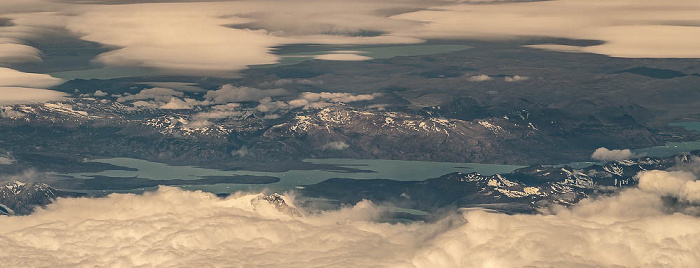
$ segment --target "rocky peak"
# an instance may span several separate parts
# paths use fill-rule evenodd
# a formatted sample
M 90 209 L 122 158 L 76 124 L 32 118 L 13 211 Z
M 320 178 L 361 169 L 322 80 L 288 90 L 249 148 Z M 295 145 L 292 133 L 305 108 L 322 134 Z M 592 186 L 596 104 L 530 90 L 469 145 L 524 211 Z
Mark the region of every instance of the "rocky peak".
M 17 181 L 6 181 L 4 182 L 0 182 L 0 205 L 0 214 L 12 214 L 25 215 L 31 213 L 36 206 L 44 206 L 52 202 L 57 196 L 57 190 L 44 183 L 28 183 Z

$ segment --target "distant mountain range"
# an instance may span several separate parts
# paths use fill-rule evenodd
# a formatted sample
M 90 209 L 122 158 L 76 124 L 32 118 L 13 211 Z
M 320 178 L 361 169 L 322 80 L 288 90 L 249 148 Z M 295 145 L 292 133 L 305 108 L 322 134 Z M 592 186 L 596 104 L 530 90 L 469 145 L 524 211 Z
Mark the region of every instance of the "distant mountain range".
M 188 110 L 130 109 L 117 101 L 86 99 L 76 99 L 68 102 L 10 106 L 18 116 L 0 118 L 0 149 L 19 155 L 27 153 L 60 154 L 76 157 L 128 157 L 180 165 L 195 165 L 219 168 L 230 168 L 231 163 L 266 163 L 284 161 L 296 161 L 308 158 L 337 158 L 384 159 L 511 164 L 562 163 L 589 159 L 590 154 L 602 144 L 617 148 L 647 147 L 662 144 L 669 138 L 635 122 L 633 118 L 624 116 L 605 119 L 579 118 L 560 110 L 544 109 L 511 111 L 498 117 L 468 118 L 464 109 L 473 109 L 467 102 L 460 101 L 449 105 L 416 111 L 386 110 L 341 105 L 322 109 L 299 109 L 287 111 L 272 119 L 261 118 L 252 111 L 221 119 L 212 119 L 211 125 L 195 126 L 189 124 L 197 114 L 211 112 L 206 106 Z
M 663 170 L 681 163 L 688 163 L 693 156 L 700 156 L 700 150 L 692 153 L 663 158 L 644 157 L 636 159 L 609 162 L 603 165 L 594 165 L 581 169 L 577 169 L 567 166 L 544 166 L 538 165 L 516 170 L 510 173 L 487 176 L 476 173 L 452 173 L 423 181 L 401 181 L 378 179 L 373 180 L 333 178 L 317 184 L 302 187 L 298 190 L 304 197 L 323 198 L 337 205 L 354 204 L 364 199 L 380 204 L 390 204 L 394 206 L 431 212 L 439 211 L 447 207 L 459 207 L 463 208 L 474 207 L 488 208 L 508 213 L 533 213 L 538 208 L 554 204 L 567 206 L 577 203 L 582 199 L 591 196 L 614 193 L 624 188 L 636 185 L 635 177 L 639 172 L 647 170 Z

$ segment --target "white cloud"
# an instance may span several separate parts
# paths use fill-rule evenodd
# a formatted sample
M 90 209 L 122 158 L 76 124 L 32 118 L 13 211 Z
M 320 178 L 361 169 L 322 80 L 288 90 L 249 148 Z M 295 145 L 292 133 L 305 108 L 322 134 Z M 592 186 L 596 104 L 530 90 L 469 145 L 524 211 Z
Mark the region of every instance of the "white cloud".
M 660 196 L 668 196 L 677 198 L 682 201 L 697 205 L 700 205 L 700 181 L 698 181 L 696 175 L 692 172 L 684 170 L 665 171 L 657 170 L 641 172 L 637 177 L 639 181 L 639 188 L 643 191 L 653 193 Z M 694 159 L 694 169 L 698 167 L 697 163 L 698 159 Z M 700 215 L 700 210 L 698 212 Z
M 372 100 L 381 94 L 377 93 L 373 94 L 362 94 L 356 95 L 349 93 L 335 92 L 337 93 L 325 92 L 318 93 L 310 92 L 302 92 L 296 99 L 286 102 L 272 102 L 268 99 L 261 100 L 261 105 L 257 107 L 259 111 L 273 111 L 290 108 L 319 109 L 343 103 Z
M 693 204 L 700 205 L 700 181 L 695 180 L 697 181 L 690 181 L 685 183 L 681 189 L 679 194 L 679 198 L 683 201 L 685 201 L 689 202 Z
M 529 77 L 528 77 L 517 75 L 513 76 L 507 76 L 503 79 L 507 82 L 516 82 L 525 81 L 529 79 Z
M 7 267 L 68 266 L 231 266 L 262 266 L 433 267 L 641 267 L 652 266 L 675 267 L 695 267 L 700 265 L 700 219 L 691 211 L 666 206 L 659 193 L 637 189 L 629 189 L 613 196 L 585 200 L 570 209 L 555 207 L 541 215 L 509 215 L 470 209 L 431 223 L 392 224 L 375 222 L 383 209 L 365 201 L 341 210 L 295 215 L 280 211 L 257 195 L 238 194 L 225 199 L 201 192 L 189 192 L 162 186 L 158 191 L 141 195 L 113 194 L 106 198 L 61 199 L 27 217 L 0 217 L 0 240 L 3 246 L 0 257 Z M 670 172 L 656 179 L 665 180 L 682 174 Z M 692 185 L 690 198 L 697 198 L 699 194 Z M 293 197 L 286 196 L 287 203 L 292 204 Z
M 40 54 L 40 51 L 33 47 L 21 44 L 13 43 L 3 43 L 4 39 L 0 38 L 0 61 L 5 64 L 11 63 L 30 62 L 38 62 L 42 61 Z
M 536 1 L 487 4 L 474 4 L 468 3 L 448 5 L 397 15 L 391 18 L 424 22 L 420 27 L 408 27 L 401 31 L 392 34 L 425 38 L 465 38 L 488 39 L 511 39 L 526 36 L 555 37 L 579 39 L 602 40 L 603 44 L 579 48 L 580 51 L 602 54 L 618 57 L 667 57 L 671 58 L 700 57 L 700 39 L 696 38 L 700 33 L 700 18 L 696 15 L 700 8 L 700 3 L 693 1 L 667 1 L 657 0 L 640 2 L 621 0 L 559 0 L 555 1 Z
M 360 101 L 365 101 L 374 99 L 379 94 L 364 94 L 356 95 L 349 93 L 343 93 L 339 92 L 337 93 L 323 92 L 319 93 L 307 92 L 303 92 L 300 96 L 301 98 L 309 101 L 314 102 L 321 100 L 337 103 L 342 103 Z
M 259 104 L 256 108 L 257 111 L 268 113 L 270 112 L 274 112 L 279 110 L 288 109 L 291 105 L 287 103 L 282 101 L 274 101 L 274 103 L 270 97 L 265 97 L 267 98 L 262 99 Z
M 637 155 L 633 153 L 628 149 L 615 149 L 611 150 L 604 147 L 602 147 L 595 150 L 591 156 L 592 159 L 601 161 L 605 161 L 624 160 L 632 158 L 637 157 Z
M 305 109 L 318 109 L 331 106 L 335 104 L 352 102 L 359 101 L 365 101 L 373 99 L 380 94 L 367 94 L 353 95 L 355 94 L 336 92 L 337 93 L 325 92 L 318 93 L 310 92 L 303 92 L 298 98 L 290 101 L 288 103 L 291 108 L 297 108 L 302 107 Z
M 204 127 L 212 125 L 210 119 L 218 119 L 236 117 L 243 115 L 243 111 L 236 110 L 241 106 L 236 103 L 228 103 L 230 104 L 212 106 L 210 111 L 198 113 L 192 116 L 190 121 L 187 126 L 196 128 L 200 127 Z
M 43 102 L 58 101 L 65 100 L 68 94 L 61 92 L 50 90 L 33 88 L 13 87 L 0 87 L 0 105 L 21 104 L 39 103 Z
M 214 124 L 209 120 L 214 119 L 219 119 L 237 117 L 242 116 L 243 112 L 239 110 L 241 104 L 235 103 L 229 103 L 224 105 L 216 105 L 211 107 L 211 110 L 204 112 L 200 112 L 192 116 L 186 126 L 190 128 L 199 128 L 208 127 Z
M 282 96 L 289 94 L 285 89 L 270 89 L 264 90 L 248 87 L 238 87 L 228 84 L 223 86 L 218 90 L 208 92 L 205 96 L 206 99 L 214 103 L 222 104 L 234 102 L 259 101 L 267 97 Z
M 159 107 L 161 109 L 180 110 L 187 109 L 191 109 L 196 105 L 199 103 L 196 100 L 188 98 L 182 99 L 176 97 L 172 97 L 169 102 Z
M 108 93 L 104 92 L 100 90 L 98 90 L 93 93 L 93 96 L 98 97 L 103 97 L 108 96 Z
M 131 104 L 135 107 L 142 108 L 155 109 L 159 108 L 162 104 L 157 103 L 153 101 L 135 101 L 135 102 Z
M 19 111 L 15 111 L 12 107 L 0 107 L 0 118 L 20 118 L 25 116 L 27 115 Z
M 323 145 L 321 148 L 323 150 L 343 150 L 349 147 L 350 146 L 346 143 L 342 141 L 334 141 Z
M 309 101 L 305 99 L 296 99 L 289 102 L 289 105 L 294 108 L 306 106 L 309 104 Z
M 48 88 L 62 83 L 63 81 L 61 79 L 50 76 L 51 75 L 32 73 L 27 73 L 12 69 L 0 67 L 0 87 L 16 87 L 39 88 Z
M 329 54 L 318 55 L 313 58 L 315 59 L 321 60 L 338 61 L 362 61 L 369 60 L 373 59 L 373 58 L 366 56 L 356 54 L 348 53 L 331 53 Z
M 602 44 L 583 47 L 568 47 L 563 51 L 588 52 L 620 57 L 650 57 L 691 58 L 700 57 L 700 38 L 700 18 L 696 15 L 700 8 L 698 1 L 682 0 L 671 1 L 655 0 L 640 2 L 620 0 L 493 1 L 348 1 L 336 0 L 252 1 L 175 1 L 168 3 L 139 3 L 148 1 L 113 1 L 111 5 L 88 4 L 84 1 L 6 1 L 0 3 L 0 14 L 5 13 L 16 25 L 0 29 L 0 58 L 15 61 L 38 61 L 40 55 L 36 49 L 25 46 L 25 41 L 43 36 L 49 31 L 67 29 L 84 39 L 120 48 L 101 54 L 96 60 L 107 65 L 148 67 L 175 74 L 230 76 L 250 65 L 275 63 L 280 58 L 271 51 L 275 47 L 288 44 L 397 44 L 418 43 L 431 39 L 476 39 L 497 40 L 527 37 L 547 37 L 600 40 Z M 327 60 L 365 60 L 370 58 L 359 54 L 346 52 L 317 56 Z M 545 46 L 538 48 L 562 50 L 563 46 Z M 375 36 L 360 36 L 364 32 L 380 33 Z
M 492 80 L 492 79 L 494 79 L 487 75 L 482 74 L 480 75 L 476 75 L 469 77 L 469 81 L 476 82 L 480 82 Z
M 158 68 L 171 73 L 191 75 L 198 73 L 206 74 L 231 75 L 233 71 L 244 69 L 247 65 L 276 63 L 278 57 L 268 52 L 270 47 L 281 44 L 278 38 L 263 30 L 232 29 L 224 25 L 240 23 L 248 20 L 231 16 L 237 12 L 230 7 L 234 4 L 219 3 L 142 4 L 89 6 L 82 14 L 70 18 L 67 25 L 68 29 L 82 34 L 82 39 L 122 47 L 100 55 L 97 60 L 105 64 L 120 66 L 138 66 Z
M 639 181 L 639 189 L 661 195 L 678 197 L 681 189 L 687 182 L 695 180 L 695 176 L 691 172 L 683 171 L 669 171 L 653 170 L 651 171 L 646 171 L 641 173 L 637 176 Z
M 165 102 L 170 101 L 173 96 L 181 97 L 184 96 L 184 93 L 167 88 L 160 88 L 156 87 L 154 88 L 142 89 L 139 93 L 131 95 L 126 95 L 118 98 L 117 101 L 119 102 L 123 102 L 135 100 L 147 100 L 152 99 L 156 101 Z

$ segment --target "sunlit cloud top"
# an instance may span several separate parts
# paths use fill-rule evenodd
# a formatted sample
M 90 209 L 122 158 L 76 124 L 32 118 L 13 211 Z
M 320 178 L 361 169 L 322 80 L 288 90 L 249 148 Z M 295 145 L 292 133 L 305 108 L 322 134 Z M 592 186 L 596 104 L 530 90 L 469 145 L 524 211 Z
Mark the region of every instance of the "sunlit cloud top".
M 583 47 L 542 44 L 534 47 L 561 51 L 596 53 L 615 57 L 654 58 L 700 58 L 700 2 L 689 0 L 660 1 L 597 0 L 513 1 L 354 1 L 276 0 L 254 1 L 132 1 L 116 0 L 110 1 L 50 0 L 10 1 L 0 3 L 0 15 L 5 23 L 0 28 L 0 57 L 4 63 L 22 61 L 40 61 L 41 52 L 26 44 L 28 40 L 40 39 L 52 31 L 63 31 L 84 40 L 100 43 L 111 49 L 97 56 L 94 61 L 108 66 L 147 67 L 174 74 L 227 76 L 253 65 L 276 63 L 280 57 L 272 52 L 275 47 L 292 44 L 327 44 L 342 45 L 365 44 L 401 44 L 418 43 L 433 39 L 493 40 L 539 37 L 598 40 L 601 44 Z M 321 55 L 318 59 L 351 60 L 367 59 L 363 55 Z

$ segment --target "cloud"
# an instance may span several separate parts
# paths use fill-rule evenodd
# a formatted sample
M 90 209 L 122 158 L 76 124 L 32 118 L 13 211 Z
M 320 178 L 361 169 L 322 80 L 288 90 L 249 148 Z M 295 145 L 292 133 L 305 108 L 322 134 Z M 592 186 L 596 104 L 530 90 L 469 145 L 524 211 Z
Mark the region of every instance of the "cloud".
M 192 109 L 196 106 L 205 105 L 210 105 L 210 103 L 196 100 L 191 98 L 185 98 L 183 92 L 167 88 L 154 87 L 154 88 L 143 89 L 138 94 L 126 94 L 118 97 L 116 101 L 121 102 L 135 101 L 131 104 L 138 108 L 158 109 L 175 110 L 187 110 Z M 99 95 L 107 95 L 104 92 Z
M 208 127 L 214 124 L 209 120 L 214 119 L 219 119 L 237 117 L 242 116 L 244 112 L 237 110 L 241 105 L 237 103 L 228 103 L 230 104 L 212 106 L 210 111 L 198 113 L 192 116 L 186 126 L 190 128 L 197 128 Z
M 414 230 L 410 227 L 403 227 L 393 230 L 391 225 L 366 222 L 377 213 L 377 209 L 366 202 L 354 207 L 317 216 L 298 217 L 278 211 L 273 205 L 255 195 L 238 195 L 225 199 L 199 192 L 187 192 L 173 188 L 162 187 L 158 192 L 141 195 L 120 194 L 101 199 L 63 199 L 29 217 L 1 217 L 3 227 L 0 233 L 3 249 L 0 255 L 7 267 L 23 266 L 28 267 L 72 265 L 89 266 L 228 266 L 235 264 L 246 266 L 308 266 L 312 265 L 331 266 L 337 265 L 341 259 L 347 259 L 347 265 L 366 266 L 404 262 L 410 257 L 398 250 L 411 248 Z M 347 258 L 353 255 L 362 257 Z
M 653 170 L 640 173 L 637 177 L 639 181 L 639 189 L 662 196 L 668 196 L 677 198 L 682 201 L 697 205 L 700 205 L 700 181 L 698 181 L 696 175 L 689 171 L 683 170 L 670 171 Z
M 579 51 L 603 54 L 618 57 L 666 57 L 673 58 L 700 57 L 700 52 L 696 48 L 700 44 L 700 40 L 694 37 L 700 34 L 699 17 L 691 15 L 700 11 L 700 4 L 692 1 L 663 1 L 657 0 L 640 3 L 621 0 L 605 1 L 559 0 L 557 1 L 537 1 L 483 4 L 464 3 L 437 7 L 396 15 L 391 18 L 424 22 L 421 26 L 409 28 L 392 34 L 430 38 L 514 39 L 524 36 L 555 37 L 576 39 L 603 40 L 601 45 L 582 47 Z
M 300 98 L 313 102 L 322 101 L 320 100 L 327 101 L 337 103 L 342 103 L 360 101 L 365 101 L 374 99 L 377 94 L 364 94 L 356 95 L 349 93 L 335 92 L 337 93 L 323 92 L 319 93 L 307 92 L 303 92 L 300 96 Z
M 196 100 L 188 98 L 182 99 L 176 97 L 172 97 L 169 102 L 159 107 L 160 109 L 181 110 L 187 109 L 191 109 L 196 105 L 199 103 Z
M 63 80 L 45 74 L 27 73 L 12 69 L 0 67 L 0 104 L 23 104 L 63 100 L 69 95 L 61 92 L 46 89 L 57 85 L 63 83 Z
M 683 201 L 685 201 L 689 202 L 693 204 L 700 205 L 700 181 L 695 180 L 697 181 L 689 181 L 684 184 L 679 194 L 679 198 Z
M 67 29 L 82 34 L 82 39 L 120 47 L 122 48 L 101 54 L 96 60 L 107 65 L 120 66 L 137 66 L 157 68 L 170 73 L 190 75 L 198 73 L 203 74 L 232 75 L 234 71 L 244 69 L 248 65 L 276 63 L 278 57 L 268 52 L 270 47 L 281 44 L 278 38 L 263 30 L 236 29 L 224 26 L 247 21 L 232 15 L 236 12 L 231 9 L 232 3 L 213 3 L 147 4 L 91 6 L 79 15 L 69 19 Z
M 343 150 L 349 147 L 350 146 L 346 143 L 342 141 L 335 141 L 322 145 L 321 148 L 323 150 Z
M 131 104 L 135 107 L 142 108 L 155 109 L 159 108 L 162 104 L 161 102 L 160 104 L 153 101 L 136 101 Z
M 223 104 L 232 102 L 236 102 L 259 101 L 267 97 L 283 96 L 289 94 L 285 89 L 277 88 L 279 89 L 270 89 L 264 90 L 248 87 L 238 87 L 228 84 L 223 86 L 218 90 L 207 92 L 205 96 L 206 99 L 214 103 Z
M 98 97 L 104 97 L 109 95 L 109 94 L 100 90 L 98 90 L 93 93 L 93 96 Z
M 362 61 L 369 60 L 373 59 L 373 58 L 366 56 L 356 54 L 348 53 L 331 53 L 329 54 L 318 55 L 313 58 L 315 59 L 321 60 L 338 61 Z
M 208 127 L 214 125 L 211 120 L 215 120 L 229 118 L 234 118 L 243 116 L 244 112 L 240 108 L 241 105 L 237 103 L 227 103 L 229 104 L 211 106 L 210 110 L 202 112 L 197 113 L 191 116 L 185 126 L 185 127 L 190 128 L 201 128 Z
M 259 104 L 256 108 L 257 111 L 268 113 L 275 112 L 279 110 L 281 110 L 288 109 L 291 105 L 287 103 L 282 101 L 274 101 L 274 103 L 270 97 L 265 97 L 267 98 L 262 99 Z
M 68 94 L 61 92 L 50 90 L 33 88 L 15 87 L 0 87 L 0 105 L 25 104 L 38 103 L 54 101 L 58 101 L 65 100 Z
M 39 88 L 48 88 L 62 83 L 63 81 L 61 79 L 50 76 L 51 75 L 32 73 L 27 73 L 12 69 L 0 67 L 0 87 L 16 87 Z
M 516 82 L 525 81 L 529 79 L 529 77 L 528 77 L 517 75 L 513 76 L 507 76 L 504 78 L 505 82 Z
M 290 101 L 288 103 L 291 108 L 297 108 L 301 107 L 305 109 L 318 109 L 334 105 L 335 104 L 352 102 L 359 101 L 365 101 L 373 99 L 380 94 L 364 94 L 356 95 L 348 93 L 344 93 L 336 92 L 338 93 L 324 92 L 319 93 L 309 92 L 303 92 L 298 98 Z
M 20 118 L 25 116 L 27 115 L 19 111 L 15 111 L 12 107 L 0 107 L 0 118 Z
M 184 96 L 184 93 L 167 88 L 160 88 L 156 87 L 154 88 L 142 89 L 139 93 L 131 95 L 126 95 L 118 98 L 117 101 L 119 102 L 123 102 L 135 100 L 147 100 L 152 99 L 156 101 L 165 102 L 169 101 L 175 96 L 181 97 Z
M 480 82 L 492 80 L 494 79 L 490 77 L 491 76 L 480 74 L 482 75 L 476 75 L 469 77 L 469 79 L 467 80 L 474 82 Z
M 686 171 L 669 171 L 653 170 L 651 171 L 646 171 L 641 173 L 637 176 L 639 181 L 639 189 L 649 192 L 652 192 L 659 195 L 678 197 L 681 189 L 687 182 L 695 180 L 695 176 L 691 173 Z
M 0 37 L 0 61 L 4 64 L 16 63 L 29 62 L 42 62 L 41 55 L 39 50 L 33 47 L 21 44 L 14 43 L 10 43 Z
M 141 195 L 127 194 L 113 194 L 105 198 L 61 199 L 27 217 L 0 217 L 0 240 L 3 246 L 0 257 L 7 267 L 78 266 L 262 266 L 433 267 L 640 267 L 651 266 L 674 267 L 695 267 L 700 265 L 700 219 L 697 207 L 667 206 L 663 198 L 666 192 L 632 187 L 615 195 L 585 200 L 571 208 L 553 207 L 536 215 L 511 215 L 475 210 L 465 210 L 431 223 L 382 223 L 377 221 L 384 209 L 366 201 L 338 210 L 309 214 L 299 207 L 300 215 L 279 210 L 256 194 L 239 194 L 223 199 L 207 193 L 186 191 L 162 186 L 158 191 Z M 688 179 L 687 173 L 656 171 L 664 173 L 640 175 L 640 179 L 649 176 L 665 185 L 672 181 Z M 690 180 L 677 194 L 689 200 L 698 200 L 697 180 Z M 286 203 L 293 204 L 294 196 L 284 196 Z
M 537 48 L 573 52 L 588 52 L 620 57 L 646 58 L 650 57 L 699 58 L 700 19 L 696 14 L 700 8 L 696 1 L 679 0 L 675 1 L 652 0 L 641 3 L 619 0 L 494 1 L 406 1 L 392 0 L 379 2 L 366 0 L 352 1 L 335 0 L 253 1 L 44 1 L 1 1 L 0 13 L 12 21 L 10 27 L 0 27 L 0 60 L 10 61 L 40 61 L 40 54 L 36 49 L 26 45 L 30 39 L 36 39 L 65 29 L 85 40 L 117 48 L 97 56 L 96 61 L 111 66 L 132 66 L 154 68 L 164 73 L 229 77 L 251 65 L 277 63 L 280 57 L 273 52 L 275 47 L 294 44 L 360 45 L 373 44 L 414 44 L 433 39 L 463 39 L 496 40 L 536 37 L 600 40 L 600 44 L 578 47 L 546 44 Z M 357 53 L 345 52 L 316 56 L 325 60 L 366 60 L 370 58 Z
M 638 156 L 630 151 L 632 150 L 626 149 L 621 150 L 619 149 L 615 149 L 611 150 L 604 147 L 602 147 L 595 150 L 591 156 L 592 159 L 601 161 L 605 161 L 624 160 L 636 157 Z
M 380 95 L 379 93 L 373 94 L 363 94 L 355 95 L 350 93 L 334 92 L 336 93 L 326 92 L 317 93 L 313 92 L 302 92 L 297 98 L 287 102 L 275 101 L 277 102 L 272 102 L 271 98 L 262 99 L 259 106 L 257 108 L 258 111 L 265 112 L 273 112 L 279 110 L 287 109 L 291 108 L 318 109 L 336 105 L 344 103 L 373 100 L 375 97 Z

